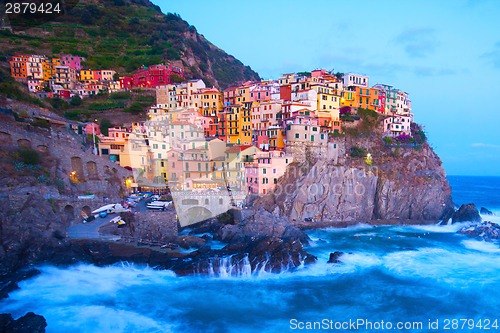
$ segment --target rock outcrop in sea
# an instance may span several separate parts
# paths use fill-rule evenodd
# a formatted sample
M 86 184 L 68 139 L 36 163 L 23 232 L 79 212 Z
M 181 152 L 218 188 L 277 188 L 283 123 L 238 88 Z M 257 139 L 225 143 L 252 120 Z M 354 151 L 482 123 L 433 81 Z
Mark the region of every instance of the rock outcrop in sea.
M 458 231 L 458 233 L 468 235 L 469 237 L 476 238 L 487 241 L 491 241 L 500 239 L 500 225 L 489 221 L 486 221 L 481 223 L 471 225 L 463 228 Z
M 468 204 L 463 204 L 457 211 L 452 214 L 452 223 L 465 222 L 479 222 L 483 221 L 476 206 L 473 202 Z

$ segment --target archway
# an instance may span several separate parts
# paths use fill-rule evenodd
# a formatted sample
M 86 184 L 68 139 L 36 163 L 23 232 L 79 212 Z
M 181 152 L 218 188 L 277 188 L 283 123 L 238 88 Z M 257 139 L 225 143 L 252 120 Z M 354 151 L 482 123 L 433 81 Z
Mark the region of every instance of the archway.
M 75 214 L 74 207 L 71 205 L 66 205 L 63 210 L 64 216 L 64 218 L 65 222 L 69 222 L 73 220 L 75 218 Z
M 83 206 L 80 214 L 82 218 L 88 217 L 92 215 L 92 211 L 90 207 L 86 205 L 84 206 Z
M 36 149 L 37 149 L 38 152 L 43 153 L 43 154 L 48 153 L 49 149 L 48 146 L 44 145 L 38 145 Z
M 92 180 L 97 180 L 99 179 L 97 167 L 96 163 L 94 161 L 90 161 L 86 163 L 87 171 L 88 178 Z
M 75 157 L 71 157 L 71 166 L 72 170 L 71 171 L 72 175 L 77 179 L 74 179 L 80 181 L 84 180 L 84 176 L 82 159 L 79 157 L 73 156 Z
M 19 147 L 27 148 L 31 148 L 31 141 L 26 139 L 18 139 L 17 142 Z
M 184 216 L 190 221 L 202 221 L 211 218 L 215 216 L 210 210 L 202 206 L 194 206 L 196 207 L 192 207 L 185 211 Z
M 0 144 L 3 145 L 11 145 L 12 143 L 12 138 L 11 134 L 1 131 L 0 132 Z

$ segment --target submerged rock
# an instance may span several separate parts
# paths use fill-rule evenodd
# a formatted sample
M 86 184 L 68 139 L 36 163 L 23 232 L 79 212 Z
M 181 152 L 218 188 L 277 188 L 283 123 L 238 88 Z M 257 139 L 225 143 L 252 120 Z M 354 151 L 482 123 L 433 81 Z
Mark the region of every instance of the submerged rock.
M 452 223 L 463 222 L 481 222 L 482 218 L 480 217 L 479 212 L 475 204 L 471 203 L 469 204 L 463 204 L 452 216 Z
M 500 225 L 489 221 L 485 221 L 485 222 L 478 224 L 465 227 L 459 230 L 458 233 L 467 235 L 475 238 L 477 237 L 481 239 L 486 241 L 490 241 L 495 240 L 500 238 Z
M 44 317 L 33 313 L 34 312 L 30 312 L 16 320 L 9 314 L 0 314 L 0 332 L 11 333 L 44 333 L 47 323 Z
M 481 207 L 480 210 L 480 214 L 483 215 L 494 215 L 493 212 L 492 212 L 488 209 L 484 207 Z
M 344 254 L 344 252 L 336 251 L 332 253 L 330 253 L 329 259 L 327 263 L 338 263 L 340 262 L 339 258 Z

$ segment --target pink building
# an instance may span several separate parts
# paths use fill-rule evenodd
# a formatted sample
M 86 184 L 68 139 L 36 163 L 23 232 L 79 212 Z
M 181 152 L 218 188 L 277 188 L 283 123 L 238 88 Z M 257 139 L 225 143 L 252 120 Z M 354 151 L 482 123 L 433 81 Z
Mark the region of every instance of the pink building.
M 77 56 L 69 55 L 64 55 L 60 57 L 61 62 L 61 66 L 67 66 L 74 69 L 74 70 L 79 71 L 83 68 L 82 67 L 81 63 L 86 60 L 85 58 Z
M 245 176 L 249 192 L 256 194 L 265 194 L 275 189 L 279 178 L 284 175 L 285 172 L 288 165 L 293 162 L 293 156 L 286 154 L 282 151 L 272 151 L 268 152 L 264 152 L 256 154 L 254 161 L 245 164 Z
M 91 134 L 99 135 L 101 134 L 99 125 L 97 123 L 91 122 L 89 123 L 87 123 L 85 127 L 85 133 L 88 135 L 93 135 Z

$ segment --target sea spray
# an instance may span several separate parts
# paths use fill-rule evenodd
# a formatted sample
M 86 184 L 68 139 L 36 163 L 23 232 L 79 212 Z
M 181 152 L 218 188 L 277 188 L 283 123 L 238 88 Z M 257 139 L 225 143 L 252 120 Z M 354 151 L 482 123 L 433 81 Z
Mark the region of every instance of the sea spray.
M 172 272 L 156 270 L 146 266 L 124 265 L 97 267 L 90 265 L 78 265 L 67 268 L 41 267 L 41 274 L 20 284 L 20 288 L 0 303 L 1 310 L 19 316 L 30 310 L 46 317 L 49 324 L 47 332 L 160 332 L 247 332 L 288 330 L 290 318 L 315 319 L 329 318 L 341 320 L 364 318 L 371 320 L 397 321 L 401 319 L 427 321 L 430 313 L 438 319 L 453 316 L 467 316 L 475 318 L 495 317 L 500 303 L 500 292 L 496 287 L 500 281 L 500 255 L 491 247 L 480 249 L 464 236 L 449 232 L 438 232 L 418 227 L 391 227 L 361 228 L 357 227 L 340 231 L 321 230 L 309 231 L 313 237 L 323 239 L 307 249 L 319 257 L 319 262 L 278 274 L 266 272 L 266 262 L 258 263 L 250 274 L 250 261 L 246 255 L 218 258 L 212 262 L 212 277 L 201 275 L 177 277 Z M 337 264 L 327 264 L 329 253 L 336 251 L 345 252 Z

